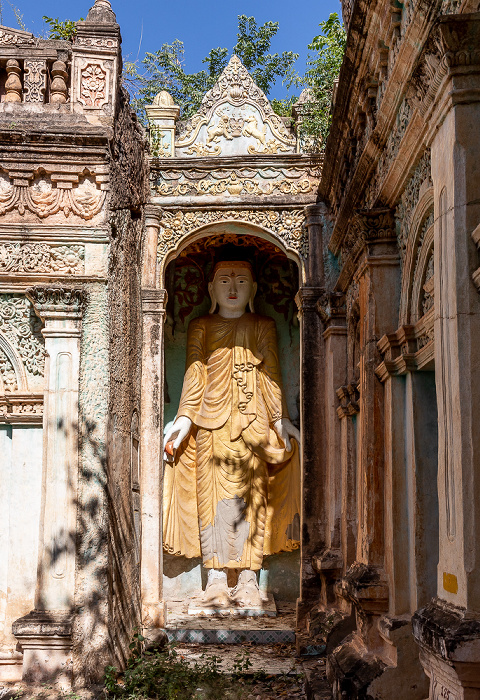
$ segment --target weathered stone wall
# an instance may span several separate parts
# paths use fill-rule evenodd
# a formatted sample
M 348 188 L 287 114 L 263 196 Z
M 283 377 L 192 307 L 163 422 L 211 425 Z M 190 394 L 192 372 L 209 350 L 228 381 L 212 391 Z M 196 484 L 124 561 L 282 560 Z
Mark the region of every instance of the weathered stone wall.
M 110 201 L 110 216 L 111 236 L 108 279 L 109 375 L 109 416 L 107 446 L 107 471 L 109 514 L 109 541 L 110 557 L 109 572 L 110 642 L 116 662 L 123 666 L 135 625 L 140 627 L 140 569 L 134 517 L 132 466 L 133 454 L 132 422 L 140 413 L 141 350 L 142 345 L 141 324 L 140 262 L 143 225 L 143 208 L 148 190 L 146 147 L 141 129 L 130 109 L 127 92 L 120 88 L 111 152 L 112 195 Z

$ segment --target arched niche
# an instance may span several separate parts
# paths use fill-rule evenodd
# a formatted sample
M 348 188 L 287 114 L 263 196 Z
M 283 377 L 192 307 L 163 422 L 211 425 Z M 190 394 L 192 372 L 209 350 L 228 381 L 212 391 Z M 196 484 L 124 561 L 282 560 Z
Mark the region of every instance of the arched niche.
M 227 226 L 222 223 L 205 231 L 197 231 L 169 254 L 161 268 L 161 285 L 167 292 L 167 301 L 164 331 L 164 353 L 165 369 L 164 392 L 164 426 L 174 420 L 179 401 L 185 369 L 187 333 L 188 325 L 193 318 L 208 314 L 210 306 L 208 283 L 216 260 L 220 258 L 223 245 L 237 246 L 241 259 L 247 247 L 250 259 L 254 251 L 253 260 L 259 288 L 255 300 L 255 312 L 274 318 L 276 323 L 283 382 L 290 418 L 299 427 L 300 414 L 300 335 L 295 298 L 300 282 L 299 262 L 294 254 L 283 249 L 267 235 L 260 236 L 258 228 L 241 225 Z M 266 558 L 260 581 L 262 586 L 283 600 L 295 601 L 299 594 L 300 550 L 289 553 L 282 553 Z M 197 591 L 205 575 L 200 561 L 164 553 L 164 596 L 167 604 L 177 596 L 185 597 Z
M 15 391 L 22 393 L 28 392 L 27 377 L 26 372 L 22 361 L 8 339 L 0 332 L 0 393 Z M 8 368 L 15 376 L 14 385 L 11 381 L 7 381 L 6 377 L 2 377 L 4 368 Z

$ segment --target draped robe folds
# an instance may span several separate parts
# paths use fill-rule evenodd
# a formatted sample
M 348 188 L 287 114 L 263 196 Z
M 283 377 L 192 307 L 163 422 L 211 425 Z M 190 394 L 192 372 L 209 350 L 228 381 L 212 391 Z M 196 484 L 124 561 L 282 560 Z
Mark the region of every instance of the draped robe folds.
M 283 395 L 278 357 L 275 322 L 267 317 L 246 313 L 238 319 L 226 319 L 217 314 L 192 320 L 188 330 L 186 369 L 178 414 L 190 418 L 193 424 L 189 438 L 177 450 L 174 462 L 165 465 L 163 525 L 164 547 L 170 553 L 192 557 L 202 556 L 206 568 L 236 568 L 261 569 L 264 555 L 296 549 L 299 545 L 300 472 L 298 446 L 292 439 L 292 451 L 286 451 L 273 428 L 275 421 L 288 415 Z

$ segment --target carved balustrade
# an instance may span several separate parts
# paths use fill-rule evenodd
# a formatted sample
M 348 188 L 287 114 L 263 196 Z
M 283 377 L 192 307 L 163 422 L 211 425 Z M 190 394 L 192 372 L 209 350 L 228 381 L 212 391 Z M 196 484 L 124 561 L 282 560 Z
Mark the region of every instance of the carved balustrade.
M 5 49 L 2 56 L 0 51 L 0 87 L 1 101 L 13 103 L 64 104 L 68 101 L 70 86 L 70 58 L 68 49 L 53 46 L 39 51 L 23 51 L 16 50 L 14 55 L 10 55 L 11 49 Z M 55 44 L 67 42 L 48 42 Z

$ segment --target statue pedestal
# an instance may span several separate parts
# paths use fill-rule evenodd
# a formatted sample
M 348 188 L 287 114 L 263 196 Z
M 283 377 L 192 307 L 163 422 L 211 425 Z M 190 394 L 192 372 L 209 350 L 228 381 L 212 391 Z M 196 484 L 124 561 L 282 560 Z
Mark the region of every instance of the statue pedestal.
M 190 599 L 188 607 L 188 615 L 196 617 L 214 616 L 227 617 L 256 617 L 260 616 L 277 617 L 277 610 L 274 598 L 271 594 L 264 600 L 261 606 L 243 607 L 236 606 L 233 602 L 229 607 L 214 607 L 203 602 L 201 595 Z

